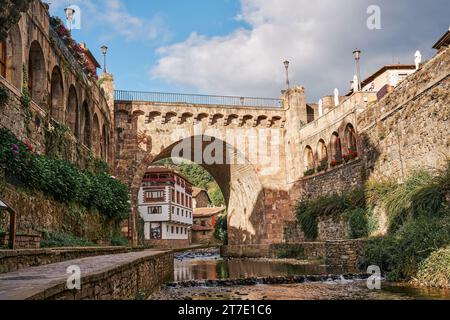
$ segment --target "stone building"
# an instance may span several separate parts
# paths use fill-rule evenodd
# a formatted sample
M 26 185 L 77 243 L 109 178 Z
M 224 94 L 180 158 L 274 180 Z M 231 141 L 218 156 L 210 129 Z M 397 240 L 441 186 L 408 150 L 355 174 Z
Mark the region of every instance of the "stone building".
M 79 44 L 73 39 L 61 20 L 49 16 L 48 5 L 40 1 L 31 1 L 28 11 L 21 13 L 21 19 L 9 29 L 6 40 L 0 43 L 0 84 L 6 88 L 14 96 L 19 98 L 26 93 L 31 99 L 32 121 L 28 129 L 29 135 L 38 152 L 45 152 L 41 134 L 40 118 L 50 118 L 54 121 L 67 125 L 71 134 L 84 148 L 92 150 L 96 156 L 101 157 L 112 165 L 114 161 L 113 125 L 114 121 L 113 105 L 109 99 L 113 92 L 107 92 L 97 84 L 98 79 L 97 72 L 99 65 L 92 53 L 84 44 Z M 0 120 L 0 126 L 9 128 L 20 138 L 24 137 L 25 133 L 19 113 L 12 110 L 5 110 Z M 102 80 L 106 86 L 111 79 L 102 75 Z
M 204 208 L 211 207 L 211 200 L 207 191 L 203 189 L 195 187 L 193 187 L 193 195 L 192 193 L 193 201 L 193 208 Z
M 225 214 L 226 210 L 224 207 L 215 208 L 209 207 L 202 208 L 194 208 L 194 223 L 192 227 L 192 243 L 197 244 L 207 244 L 216 243 L 219 242 L 215 239 L 214 234 L 216 223 L 218 216 Z
M 189 246 L 190 242 L 190 230 L 193 223 L 192 198 L 192 184 L 184 177 L 173 169 L 165 167 L 151 167 L 146 172 L 143 178 L 139 194 L 139 201 L 138 208 L 140 215 L 144 222 L 144 238 L 146 243 L 154 246 L 172 248 Z

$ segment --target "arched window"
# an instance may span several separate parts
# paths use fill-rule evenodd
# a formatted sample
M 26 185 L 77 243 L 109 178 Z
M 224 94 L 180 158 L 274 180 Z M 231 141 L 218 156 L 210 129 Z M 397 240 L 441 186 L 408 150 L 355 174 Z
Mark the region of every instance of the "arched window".
M 321 164 L 325 162 L 328 162 L 328 152 L 326 144 L 324 140 L 322 138 L 319 142 L 317 150 L 318 158 L 318 159 Z
M 341 141 L 340 140 L 339 135 L 336 131 L 332 136 L 330 145 L 331 147 L 332 154 L 331 164 L 332 166 L 336 166 L 340 164 L 342 164 L 343 160 L 342 153 Z
M 100 156 L 101 152 L 100 137 L 100 127 L 99 120 L 97 114 L 94 114 L 93 120 L 92 139 L 92 148 L 95 154 L 95 155 Z
M 0 75 L 5 78 L 6 78 L 7 59 L 6 43 L 7 42 L 4 41 L 0 42 Z
M 69 92 L 66 111 L 66 117 L 65 115 L 67 125 L 68 125 L 72 132 L 77 138 L 79 137 L 78 126 L 78 121 L 77 117 L 78 109 L 78 100 L 76 90 L 74 86 L 72 85 L 69 90 Z
M 28 88 L 31 96 L 34 101 L 39 104 L 43 104 L 46 99 L 45 95 L 46 77 L 46 72 L 44 55 L 42 49 L 40 45 L 36 40 L 31 44 L 28 62 Z
M 349 152 L 357 152 L 357 143 L 356 134 L 353 126 L 351 125 L 353 124 L 348 124 L 345 131 L 346 139 L 346 148 L 347 148 Z
M 314 157 L 313 151 L 311 147 L 309 146 L 308 145 L 305 149 L 304 156 L 304 164 L 305 170 L 310 170 L 315 168 Z
M 81 126 L 80 130 L 82 135 L 81 139 L 85 146 L 89 147 L 90 149 L 91 145 L 91 121 L 89 109 L 88 104 L 87 102 L 84 102 L 81 111 L 80 120 L 81 118 Z
M 22 77 L 23 71 L 23 58 L 22 39 L 20 31 L 18 24 L 14 24 L 11 28 L 8 33 L 7 41 L 3 43 L 4 47 L 0 51 L 3 51 L 3 57 L 0 53 L 0 60 L 4 60 L 4 66 L 5 70 L 2 74 L 10 83 L 20 90 L 22 90 L 23 81 Z
M 64 114 L 64 103 L 63 82 L 62 75 L 59 67 L 55 66 L 53 69 L 51 79 L 51 107 L 50 112 L 52 117 L 56 120 L 61 122 L 65 119 L 63 118 Z

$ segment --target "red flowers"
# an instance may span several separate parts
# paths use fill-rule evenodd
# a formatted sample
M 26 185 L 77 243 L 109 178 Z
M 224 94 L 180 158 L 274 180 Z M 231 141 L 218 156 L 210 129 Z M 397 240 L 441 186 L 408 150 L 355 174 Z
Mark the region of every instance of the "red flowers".
M 28 141 L 24 141 L 23 143 L 26 147 L 29 152 L 33 152 L 34 148 L 30 142 Z

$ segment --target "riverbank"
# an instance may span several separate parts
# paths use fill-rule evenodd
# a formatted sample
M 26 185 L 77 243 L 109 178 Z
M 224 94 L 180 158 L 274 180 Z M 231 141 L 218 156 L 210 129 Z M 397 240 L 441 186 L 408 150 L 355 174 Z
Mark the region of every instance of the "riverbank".
M 425 288 L 413 287 L 406 284 L 384 283 L 382 285 L 381 290 L 368 290 L 366 281 L 354 281 L 338 280 L 313 283 L 274 285 L 240 286 L 220 287 L 200 287 L 176 288 L 166 287 L 157 294 L 151 296 L 149 300 L 249 300 L 253 301 L 268 300 L 450 300 L 450 292 L 445 290 Z

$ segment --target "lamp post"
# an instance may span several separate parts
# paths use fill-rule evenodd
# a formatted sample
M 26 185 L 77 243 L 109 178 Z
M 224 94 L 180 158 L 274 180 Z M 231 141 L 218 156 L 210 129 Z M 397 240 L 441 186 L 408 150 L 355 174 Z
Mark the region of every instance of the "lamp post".
M 69 31 L 71 32 L 72 30 L 72 22 L 74 17 L 75 9 L 71 8 L 72 7 L 68 7 L 64 9 L 66 16 L 66 18 L 68 22 Z
M 362 90 L 361 83 L 360 65 L 361 54 L 361 50 L 357 49 L 353 52 L 353 53 L 356 63 L 357 74 L 358 78 L 358 90 L 360 91 Z
M 103 56 L 103 73 L 107 73 L 106 66 L 106 56 L 108 48 L 106 45 L 103 45 L 101 48 Z
M 291 89 L 290 88 L 289 73 L 289 66 L 290 62 L 286 60 L 285 62 L 284 60 L 284 64 L 286 71 L 286 82 L 287 90 Z

